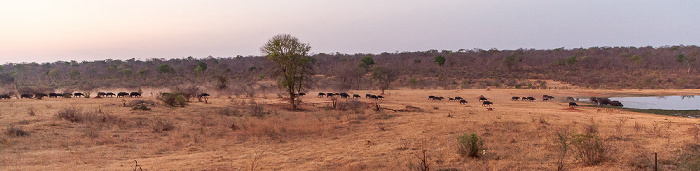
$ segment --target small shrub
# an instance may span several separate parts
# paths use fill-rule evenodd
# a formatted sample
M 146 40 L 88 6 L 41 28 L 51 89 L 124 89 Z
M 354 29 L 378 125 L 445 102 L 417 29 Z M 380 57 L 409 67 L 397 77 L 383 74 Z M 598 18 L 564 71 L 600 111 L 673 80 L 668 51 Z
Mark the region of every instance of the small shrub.
M 144 104 L 137 104 L 139 105 L 134 105 L 132 108 L 132 110 L 142 110 L 147 111 L 152 109 L 148 108 L 148 106 Z
M 264 111 L 264 106 L 253 101 L 252 100 L 249 104 L 249 107 L 251 111 L 250 115 L 254 117 L 260 118 L 265 117 L 265 115 L 269 113 Z
M 227 116 L 240 116 L 240 114 L 238 110 L 232 109 L 229 107 L 225 107 L 219 110 L 220 115 L 221 114 Z
M 30 107 L 28 110 L 28 114 L 31 116 L 35 116 L 36 115 L 36 111 L 34 107 Z
M 9 136 L 14 136 L 19 137 L 23 136 L 27 136 L 31 133 L 25 131 L 20 128 L 14 127 L 8 127 L 6 131 L 6 134 Z
M 74 108 L 65 108 L 61 110 L 57 114 L 59 118 L 72 122 L 79 122 L 83 121 L 87 119 L 85 115 L 83 114 L 81 110 Z
M 480 152 L 483 148 L 483 140 L 480 139 L 477 134 L 473 133 L 469 133 L 471 134 L 463 134 L 462 136 L 458 137 L 459 145 L 458 153 L 464 157 L 471 157 L 475 158 L 480 157 L 479 151 Z
M 603 145 L 603 140 L 595 134 L 577 134 L 573 135 L 571 141 L 572 149 L 576 155 L 576 157 L 582 161 L 586 165 L 596 165 L 602 163 L 606 159 L 607 147 Z
M 165 119 L 157 118 L 153 126 L 153 132 L 162 133 L 160 132 L 174 130 L 175 127 L 171 121 Z
M 688 170 L 700 170 L 700 144 L 696 144 L 692 143 L 693 144 L 687 144 L 683 149 L 684 153 L 680 155 L 680 166 Z
M 185 97 L 185 96 L 182 95 L 182 93 L 165 93 L 158 97 L 158 99 L 167 105 L 173 107 L 184 107 L 187 105 L 187 101 Z
M 90 98 L 90 92 L 83 92 L 84 99 L 85 98 Z
M 557 161 L 557 170 L 564 170 L 565 165 L 564 160 L 566 157 L 566 155 L 570 148 L 569 143 L 569 139 L 570 139 L 568 134 L 567 131 L 559 131 L 561 132 L 556 132 L 555 143 L 556 148 L 557 146 L 557 150 L 560 154 L 559 157 Z

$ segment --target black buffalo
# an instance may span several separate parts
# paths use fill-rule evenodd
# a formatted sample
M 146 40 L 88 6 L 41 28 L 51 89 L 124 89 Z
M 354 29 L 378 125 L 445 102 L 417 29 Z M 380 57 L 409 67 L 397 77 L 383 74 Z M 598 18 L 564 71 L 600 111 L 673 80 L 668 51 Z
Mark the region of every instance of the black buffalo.
M 76 97 L 81 97 L 85 95 L 82 93 L 73 93 L 73 96 Z
M 371 96 L 371 94 L 366 94 L 365 98 L 370 98 Z
M 319 97 L 323 97 L 327 94 L 323 93 L 318 93 L 318 97 L 321 98 Z
M 6 94 L 2 94 L 1 96 L 0 94 L 0 99 L 9 99 L 12 97 L 10 95 Z
M 463 98 L 458 96 L 453 99 L 457 100 L 462 100 Z
M 120 92 L 117 94 L 117 98 L 121 98 L 119 97 L 123 98 L 129 95 L 129 93 L 125 92 Z
M 379 95 L 376 97 L 381 100 L 381 99 L 385 98 L 383 96 Z
M 58 98 L 60 95 L 62 97 L 64 95 L 57 93 L 49 93 L 49 98 Z
M 517 101 L 521 98 L 519 97 L 512 97 L 513 102 L 514 101 Z
M 487 101 L 488 99 L 482 96 L 480 98 L 479 96 L 479 101 Z
M 97 97 L 103 97 L 107 95 L 105 92 L 98 92 L 97 95 Z
M 461 104 L 467 104 L 467 101 L 463 99 L 458 102 Z
M 430 97 L 427 99 L 431 100 L 436 100 L 434 98 L 436 97 L 434 96 L 429 96 Z
M 20 98 L 26 98 L 30 99 L 33 98 L 33 95 L 29 94 L 22 94 L 21 93 Z
M 106 96 L 112 97 L 116 95 L 112 92 L 108 92 L 107 91 Z
M 36 93 L 35 92 L 34 97 L 38 99 L 44 99 L 42 98 L 47 96 L 47 94 L 43 93 Z
M 208 97 L 211 95 L 207 93 L 200 93 L 202 94 L 197 95 L 198 98 L 207 97 Z
M 357 94 L 353 94 L 353 98 L 361 98 L 361 96 Z
M 569 107 L 578 107 L 578 105 L 574 102 L 569 102 Z
M 611 101 L 610 104 L 612 106 L 617 106 L 622 107 L 623 105 L 621 102 L 617 101 Z
M 141 94 L 137 92 L 131 92 L 129 95 L 129 97 L 141 97 Z
M 537 100 L 533 97 L 526 97 L 526 100 L 530 101 L 534 101 Z
M 482 104 L 482 106 L 491 106 L 493 103 L 489 101 L 485 100 L 487 101 L 483 101 Z
M 370 99 L 373 100 L 378 100 L 379 99 L 377 95 L 370 95 Z

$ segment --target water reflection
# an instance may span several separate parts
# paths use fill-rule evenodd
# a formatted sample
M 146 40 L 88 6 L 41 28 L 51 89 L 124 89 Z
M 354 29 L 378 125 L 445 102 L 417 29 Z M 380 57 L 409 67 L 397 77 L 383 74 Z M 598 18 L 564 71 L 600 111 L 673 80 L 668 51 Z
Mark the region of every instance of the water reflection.
M 622 102 L 626 108 L 647 109 L 652 109 L 675 110 L 700 110 L 700 98 L 695 100 L 694 95 L 685 95 L 681 96 L 666 96 L 644 97 L 614 97 L 609 99 L 616 100 Z

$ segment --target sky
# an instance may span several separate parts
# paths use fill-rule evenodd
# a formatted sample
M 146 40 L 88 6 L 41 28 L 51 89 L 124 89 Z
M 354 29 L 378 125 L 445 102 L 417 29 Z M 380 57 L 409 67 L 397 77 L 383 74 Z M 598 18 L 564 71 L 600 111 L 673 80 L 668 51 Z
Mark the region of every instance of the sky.
M 700 1 L 684 0 L 498 0 L 356 0 L 348 1 L 326 0 L 210 0 L 201 1 L 181 0 L 0 0 L 0 64 L 25 62 L 86 61 L 109 59 L 120 59 L 181 58 L 191 56 L 197 58 L 212 57 L 261 56 L 260 48 L 268 39 L 278 34 L 290 34 L 311 45 L 311 53 L 372 53 L 436 50 L 481 49 L 505 49 L 532 48 L 537 49 L 572 48 L 600 46 L 631 46 L 700 45 Z

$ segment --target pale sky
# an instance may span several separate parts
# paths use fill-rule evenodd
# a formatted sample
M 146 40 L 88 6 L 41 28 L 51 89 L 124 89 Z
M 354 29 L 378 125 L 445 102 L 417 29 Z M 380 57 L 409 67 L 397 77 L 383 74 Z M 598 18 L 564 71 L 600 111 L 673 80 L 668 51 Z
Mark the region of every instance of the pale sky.
M 119 59 L 180 58 L 190 56 L 201 58 L 208 56 L 220 57 L 261 55 L 259 49 L 268 39 L 277 34 L 290 34 L 311 45 L 313 53 L 374 53 L 404 51 L 424 51 L 429 49 L 450 50 L 482 48 L 514 49 L 523 48 L 550 49 L 562 47 L 571 48 L 598 46 L 627 46 L 700 45 L 700 1 L 684 0 L 659 1 L 655 0 L 469 0 L 352 0 L 348 1 L 318 0 L 210 0 L 203 1 L 183 0 L 0 0 L 0 64 L 11 62 L 49 62 L 53 61 Z

